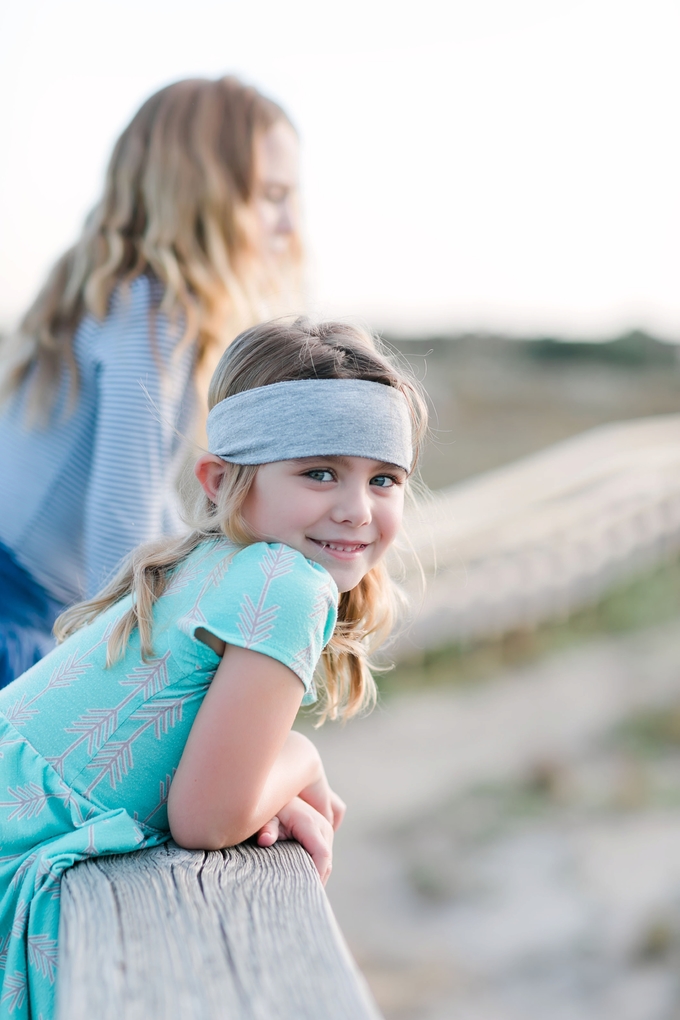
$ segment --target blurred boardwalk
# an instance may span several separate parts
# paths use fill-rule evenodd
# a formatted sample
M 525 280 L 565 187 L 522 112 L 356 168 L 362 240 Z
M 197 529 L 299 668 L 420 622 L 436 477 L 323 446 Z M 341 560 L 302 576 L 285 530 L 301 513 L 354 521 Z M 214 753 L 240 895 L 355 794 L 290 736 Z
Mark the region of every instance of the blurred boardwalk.
M 408 524 L 413 543 L 428 576 L 427 590 L 417 618 L 397 646 L 397 658 L 458 641 L 489 637 L 563 616 L 599 598 L 610 586 L 662 561 L 680 547 L 680 415 L 669 415 L 602 426 L 473 480 L 436 493 L 431 502 Z

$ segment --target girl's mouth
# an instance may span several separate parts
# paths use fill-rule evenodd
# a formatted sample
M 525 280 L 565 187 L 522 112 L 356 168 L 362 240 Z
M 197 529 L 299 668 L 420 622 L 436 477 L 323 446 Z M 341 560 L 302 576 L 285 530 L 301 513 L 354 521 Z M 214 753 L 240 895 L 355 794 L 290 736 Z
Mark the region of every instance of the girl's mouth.
M 364 551 L 367 547 L 367 543 L 332 542 L 328 541 L 313 539 L 309 539 L 323 549 L 335 556 L 341 558 L 351 557 Z

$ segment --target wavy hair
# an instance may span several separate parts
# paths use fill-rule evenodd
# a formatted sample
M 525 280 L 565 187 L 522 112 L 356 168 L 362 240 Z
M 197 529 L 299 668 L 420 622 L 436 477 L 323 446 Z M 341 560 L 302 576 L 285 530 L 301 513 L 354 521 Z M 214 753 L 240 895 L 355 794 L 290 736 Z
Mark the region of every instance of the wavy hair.
M 58 260 L 10 342 L 2 391 L 8 397 L 30 375 L 29 418 L 43 420 L 54 405 L 64 365 L 69 369 L 72 400 L 77 392 L 77 372 L 72 345 L 73 335 L 84 312 L 105 318 L 113 289 L 145 273 L 158 278 L 164 290 L 159 310 L 183 325 L 181 346 L 196 341 L 198 372 L 211 348 L 220 352 L 240 329 L 273 313 L 279 305 L 298 292 L 302 250 L 298 234 L 293 235 L 286 259 L 274 267 L 264 265 L 255 248 L 249 206 L 255 179 L 254 141 L 280 120 L 291 123 L 279 105 L 230 76 L 215 80 L 182 80 L 159 90 L 142 105 L 115 145 L 107 171 L 103 196 L 89 215 L 79 240 Z
M 238 392 L 278 382 L 319 378 L 368 380 L 394 387 L 404 394 L 410 410 L 416 462 L 427 425 L 427 409 L 417 383 L 390 358 L 378 340 L 361 327 L 337 322 L 313 323 L 303 317 L 292 322 L 275 321 L 261 324 L 241 334 L 223 354 L 209 388 L 209 407 Z M 63 613 L 55 623 L 55 634 L 60 641 L 88 623 L 125 596 L 132 594 L 132 606 L 117 623 L 108 641 L 107 665 L 122 657 L 132 632 L 138 628 L 143 657 L 153 656 L 153 606 L 166 587 L 172 573 L 201 542 L 226 536 L 239 547 L 257 541 L 240 513 L 258 467 L 231 464 L 223 476 L 216 505 L 200 490 L 188 521 L 192 530 L 186 537 L 147 544 L 133 552 L 121 570 L 100 595 Z M 337 626 L 318 666 L 321 719 L 348 717 L 375 703 L 376 688 L 368 666 L 369 657 L 391 632 L 398 600 L 397 589 L 382 561 L 366 574 L 356 587 L 340 595 Z

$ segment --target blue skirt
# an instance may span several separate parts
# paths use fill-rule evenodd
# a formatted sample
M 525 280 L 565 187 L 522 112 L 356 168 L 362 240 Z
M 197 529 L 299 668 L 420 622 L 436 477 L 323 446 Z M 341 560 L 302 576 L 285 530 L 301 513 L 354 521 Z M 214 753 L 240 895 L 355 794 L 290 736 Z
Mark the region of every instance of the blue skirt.
M 46 592 L 17 561 L 9 549 L 0 542 L 0 688 L 5 686 L 32 666 L 54 647 L 52 628 L 55 620 L 65 607 Z

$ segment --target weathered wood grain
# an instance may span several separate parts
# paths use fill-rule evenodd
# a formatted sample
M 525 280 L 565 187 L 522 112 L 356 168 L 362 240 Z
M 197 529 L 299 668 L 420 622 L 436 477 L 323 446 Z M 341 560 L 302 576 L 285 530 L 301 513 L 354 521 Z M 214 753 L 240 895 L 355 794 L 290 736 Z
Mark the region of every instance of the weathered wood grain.
M 62 881 L 58 1018 L 66 1020 L 270 1020 L 377 1020 L 378 1012 L 348 952 L 310 858 L 297 843 L 280 843 L 266 850 L 246 845 L 218 852 L 186 851 L 171 843 L 158 848 L 89 860 L 68 871 Z

